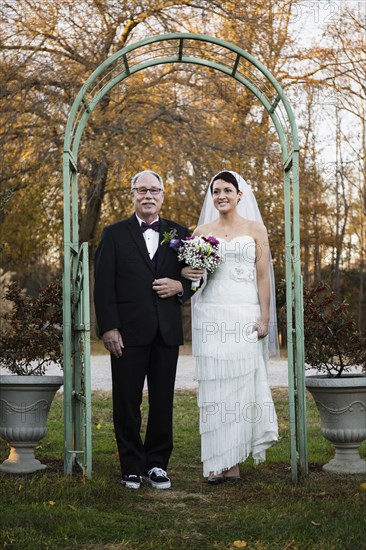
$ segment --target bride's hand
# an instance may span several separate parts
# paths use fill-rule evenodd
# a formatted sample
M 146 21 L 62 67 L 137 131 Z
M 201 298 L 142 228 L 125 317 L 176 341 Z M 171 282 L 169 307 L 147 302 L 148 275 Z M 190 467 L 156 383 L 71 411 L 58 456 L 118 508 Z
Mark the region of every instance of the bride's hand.
M 181 276 L 185 277 L 185 278 L 194 282 L 199 281 L 203 276 L 206 270 L 202 269 L 196 269 L 190 266 L 187 266 L 181 269 Z
M 252 331 L 253 332 L 257 331 L 258 335 L 258 338 L 263 338 L 268 335 L 269 329 L 269 323 L 267 322 L 259 321 L 254 324 Z

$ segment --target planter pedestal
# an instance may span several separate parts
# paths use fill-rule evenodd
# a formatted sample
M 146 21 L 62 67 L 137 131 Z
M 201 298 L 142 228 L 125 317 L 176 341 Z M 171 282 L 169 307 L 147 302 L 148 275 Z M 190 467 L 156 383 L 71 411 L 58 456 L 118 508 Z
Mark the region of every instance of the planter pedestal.
M 329 462 L 323 466 L 323 470 L 335 473 L 362 474 L 366 474 L 366 461 L 360 458 L 358 448 L 359 450 L 360 442 L 355 445 L 350 444 L 346 444 L 343 446 L 338 442 L 333 439 L 327 438 L 335 445 L 335 457 Z
M 329 378 L 324 375 L 308 376 L 305 379 L 306 386 L 312 395 L 319 411 L 321 422 L 321 433 L 334 445 L 336 450 L 335 457 L 328 463 L 323 466 L 323 470 L 335 473 L 358 474 L 366 474 L 366 461 L 359 456 L 359 446 L 366 438 L 366 376 L 360 375 L 344 375 L 339 378 Z
M 22 376 L 6 375 L 0 377 L 0 436 L 7 441 L 11 448 L 9 456 L 0 466 L 0 471 L 17 474 L 37 472 L 47 467 L 34 457 L 34 449 L 47 433 L 46 424 L 50 407 L 55 394 L 63 382 L 63 376 Z
M 34 443 L 33 442 L 29 443 L 16 442 L 10 435 L 9 440 L 4 437 L 8 442 L 10 446 L 10 452 L 9 456 L 0 466 L 0 471 L 10 473 L 20 474 L 21 473 L 32 473 L 41 470 L 46 469 L 46 465 L 42 464 L 34 455 L 34 448 L 39 442 L 39 440 Z

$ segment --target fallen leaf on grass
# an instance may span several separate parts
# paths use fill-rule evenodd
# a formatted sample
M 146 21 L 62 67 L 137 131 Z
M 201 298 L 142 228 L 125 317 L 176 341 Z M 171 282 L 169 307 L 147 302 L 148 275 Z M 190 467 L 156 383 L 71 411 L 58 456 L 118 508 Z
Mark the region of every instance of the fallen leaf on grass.
M 46 504 L 50 505 L 48 506 L 53 506 L 57 503 L 54 501 L 50 500 L 49 502 L 48 500 Z
M 24 487 L 21 483 L 18 488 L 18 491 L 21 492 L 24 490 Z
M 243 548 L 247 547 L 247 542 L 243 540 L 237 540 L 233 542 L 233 546 L 236 548 Z
M 67 505 L 71 510 L 75 511 L 78 509 L 76 507 L 70 504 Z
M 285 547 L 284 545 L 284 550 L 292 550 L 290 549 L 295 547 L 293 545 L 295 541 L 293 540 L 291 541 L 289 541 L 286 545 Z
M 311 524 L 315 526 L 321 526 L 321 523 L 315 522 L 316 521 L 311 521 Z
M 366 482 L 364 482 L 360 484 L 359 489 L 362 491 L 366 491 Z
M 97 430 L 100 430 L 102 428 L 102 424 L 101 423 L 97 423 L 99 424 L 95 424 L 97 425 L 95 426 Z

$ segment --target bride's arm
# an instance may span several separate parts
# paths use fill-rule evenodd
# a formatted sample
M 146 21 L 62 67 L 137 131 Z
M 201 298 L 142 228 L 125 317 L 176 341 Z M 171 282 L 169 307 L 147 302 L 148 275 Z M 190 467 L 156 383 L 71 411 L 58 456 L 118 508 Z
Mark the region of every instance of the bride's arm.
M 188 266 L 187 266 L 181 269 L 181 276 L 182 276 L 194 282 L 199 281 L 203 276 L 206 270 L 202 269 L 198 269 Z
M 266 229 L 263 225 L 258 226 L 255 237 L 256 243 L 256 269 L 258 293 L 261 315 L 260 321 L 256 323 L 253 329 L 258 331 L 258 336 L 263 337 L 267 336 L 269 328 L 270 292 L 269 269 L 269 260 L 270 256 L 269 249 L 268 237 Z

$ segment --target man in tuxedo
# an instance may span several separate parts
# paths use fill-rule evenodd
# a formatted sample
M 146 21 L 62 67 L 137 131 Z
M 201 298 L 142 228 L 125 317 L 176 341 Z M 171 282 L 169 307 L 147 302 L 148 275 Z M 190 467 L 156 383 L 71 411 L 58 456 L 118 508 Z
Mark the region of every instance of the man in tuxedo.
M 171 483 L 166 471 L 173 446 L 172 435 L 172 417 L 174 388 L 179 346 L 183 343 L 181 303 L 191 296 L 190 282 L 180 276 L 181 267 L 175 250 L 167 243 L 161 244 L 164 232 L 176 231 L 177 238 L 184 239 L 189 235 L 186 227 L 159 217 L 164 198 L 164 187 L 161 177 L 153 171 L 146 170 L 135 175 L 132 180 L 131 192 L 135 213 L 129 218 L 104 228 L 96 254 L 94 298 L 98 325 L 106 348 L 111 354 L 113 398 L 113 417 L 122 474 L 122 484 L 129 488 L 138 489 L 143 479 L 156 489 L 170 489 Z M 140 408 L 145 377 L 147 377 L 149 400 L 149 412 L 145 440 L 140 437 L 141 417 Z

